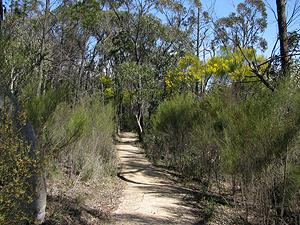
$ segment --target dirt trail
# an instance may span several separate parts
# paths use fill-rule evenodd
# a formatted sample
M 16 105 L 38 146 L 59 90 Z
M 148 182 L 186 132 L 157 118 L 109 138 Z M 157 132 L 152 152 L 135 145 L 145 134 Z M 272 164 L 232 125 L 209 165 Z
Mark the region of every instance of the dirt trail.
M 170 175 L 164 171 L 153 166 L 145 157 L 142 151 L 137 147 L 135 147 L 134 142 L 137 141 L 137 137 L 131 133 L 122 133 L 119 144 L 117 146 L 118 152 L 121 162 L 121 170 L 119 177 L 127 183 L 118 209 L 112 213 L 113 224 L 131 224 L 197 224 L 192 212 L 193 212 L 192 206 L 185 202 L 185 199 L 190 197 L 190 190 L 175 185 Z

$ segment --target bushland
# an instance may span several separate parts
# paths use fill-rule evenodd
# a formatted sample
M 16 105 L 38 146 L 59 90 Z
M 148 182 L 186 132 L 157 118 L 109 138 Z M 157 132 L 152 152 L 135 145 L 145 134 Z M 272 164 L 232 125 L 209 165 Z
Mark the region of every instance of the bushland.
M 222 84 L 214 85 L 207 94 L 199 98 L 188 94 L 174 96 L 160 105 L 152 119 L 152 128 L 146 138 L 145 144 L 149 158 L 158 164 L 162 164 L 180 173 L 186 181 L 193 180 L 201 184 L 204 193 L 216 188 L 222 193 L 225 183 L 230 186 L 231 194 L 235 200 L 232 206 L 239 206 L 244 212 L 241 216 L 244 221 L 249 221 L 250 215 L 255 215 L 255 222 L 266 224 L 282 223 L 297 224 L 300 220 L 299 190 L 300 186 L 299 160 L 300 96 L 300 88 L 294 80 L 287 79 L 273 92 L 258 85 L 230 86 Z M 226 200 L 226 194 L 221 196 Z

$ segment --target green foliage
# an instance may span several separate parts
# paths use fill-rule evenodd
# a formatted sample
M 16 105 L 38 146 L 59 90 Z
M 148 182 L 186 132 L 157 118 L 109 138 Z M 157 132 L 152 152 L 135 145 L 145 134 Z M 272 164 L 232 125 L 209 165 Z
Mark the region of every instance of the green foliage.
M 80 205 L 84 203 L 84 199 L 83 199 L 82 195 L 78 194 L 78 196 L 77 194 L 75 200 L 78 205 Z
M 220 173 L 220 159 L 221 149 L 219 143 L 222 136 L 222 123 L 215 118 L 210 113 L 207 109 L 206 105 L 202 103 L 200 106 L 201 115 L 201 119 L 197 125 L 193 127 L 190 133 L 190 140 L 191 140 L 189 153 L 187 154 L 191 159 L 191 163 L 186 166 L 187 173 L 187 177 L 196 178 L 200 181 L 204 190 L 210 186 L 213 182 L 219 179 Z
M 213 180 L 212 177 L 218 177 L 220 160 L 220 147 L 218 143 L 218 139 L 220 131 L 215 124 L 218 124 L 217 116 L 212 113 L 215 109 L 211 110 L 209 103 L 209 98 L 203 101 L 195 101 L 190 95 L 174 95 L 171 99 L 164 102 L 158 107 L 157 112 L 153 118 L 153 131 L 152 135 L 148 135 L 146 141 L 147 153 L 154 162 L 159 162 L 161 158 L 165 164 L 182 173 L 186 180 L 196 178 L 202 183 L 204 188 L 207 188 Z
M 58 104 L 64 100 L 65 100 L 68 91 L 68 87 L 69 86 L 65 85 L 53 90 L 52 89 L 48 90 L 42 95 L 38 97 L 35 96 L 35 93 L 27 93 L 28 95 L 21 100 L 26 110 L 26 114 L 29 120 L 35 129 L 35 133 L 39 136 L 40 136 L 45 125 L 55 110 Z
M 286 88 L 279 90 L 274 94 L 269 93 L 264 90 L 252 96 L 248 96 L 246 100 L 241 99 L 237 99 L 221 112 L 226 124 L 225 132 L 225 144 L 223 153 L 223 163 L 228 171 L 232 171 L 235 173 L 241 173 L 243 179 L 250 181 L 255 173 L 259 173 L 269 165 L 274 160 L 282 157 L 293 139 L 295 138 L 299 129 L 299 119 L 295 112 L 299 110 L 299 103 L 300 99 L 297 97 L 299 90 L 283 85 Z
M 125 101 L 134 107 L 135 109 L 137 104 L 142 104 L 152 97 L 152 96 L 155 91 L 154 75 L 152 69 L 149 65 L 138 66 L 136 63 L 124 62 L 117 67 L 117 75 L 115 78 L 115 82 L 122 85 L 121 89 L 120 87 L 114 87 L 121 91 Z
M 237 104 L 232 104 L 222 112 L 226 125 L 225 131 L 224 131 L 226 143 L 222 152 L 222 159 L 223 165 L 229 173 L 240 173 L 246 183 L 250 181 L 255 172 L 261 172 L 261 166 L 266 166 L 268 161 L 272 156 L 274 150 L 272 144 L 276 139 L 276 131 L 278 128 L 276 123 L 276 118 L 270 115 L 270 105 L 265 103 L 263 107 L 256 99 L 251 98 L 245 102 L 240 102 Z M 266 103 L 273 104 L 265 98 Z
M 233 181 L 232 189 L 234 194 L 237 184 L 241 189 L 241 194 L 244 200 L 244 208 L 247 213 L 251 205 L 265 221 L 274 221 L 271 215 L 279 218 L 282 214 L 274 215 L 269 208 L 275 208 L 279 211 L 284 210 L 290 215 L 284 219 L 292 222 L 296 218 L 300 210 L 298 193 L 300 187 L 299 160 L 300 150 L 299 152 L 300 110 L 300 90 L 294 79 L 282 81 L 275 93 L 256 84 L 252 84 L 250 89 L 239 89 L 235 86 L 215 84 L 201 100 L 196 102 L 189 96 L 176 96 L 160 105 L 153 120 L 153 129 L 146 140 L 147 153 L 150 158 L 158 164 L 163 158 L 163 163 L 182 173 L 186 180 L 197 178 L 205 191 L 214 183 L 218 183 L 224 179 Z
M 195 102 L 191 96 L 185 95 L 177 95 L 168 100 L 164 101 L 158 108 L 156 113 L 153 118 L 153 123 L 154 137 L 153 144 L 155 145 L 150 148 L 154 150 L 148 154 L 152 155 L 155 159 L 155 157 L 164 157 L 165 162 L 169 165 L 176 168 L 182 172 L 186 165 L 185 165 L 189 160 L 189 133 L 194 125 L 198 122 L 199 118 L 197 113 L 196 106 Z
M 124 62 L 116 68 L 116 75 L 114 79 L 114 86 L 115 92 L 118 98 L 118 108 L 121 108 L 123 115 L 119 115 L 123 123 L 122 129 L 125 128 L 138 128 L 139 134 L 143 133 L 144 123 L 143 125 L 143 120 L 147 113 L 147 109 L 149 106 L 149 102 L 155 100 L 156 85 L 155 83 L 153 70 L 149 65 L 145 64 L 140 66 L 135 63 L 128 62 Z
M 29 179 L 34 175 L 39 173 L 41 165 L 45 165 L 44 164 L 38 151 L 34 157 L 30 151 L 30 146 L 20 136 L 19 131 L 20 127 L 25 126 L 26 120 L 23 112 L 19 112 L 16 117 L 12 117 L 7 111 L 5 106 L 0 112 L 0 155 L 1 153 L 0 162 L 0 224 L 19 224 L 23 221 L 27 220 L 32 222 L 34 220 L 33 215 L 30 215 L 26 208 L 33 200 L 36 194 L 35 191 L 36 189 L 29 183 Z
M 114 49 L 109 53 L 117 56 L 121 56 L 126 53 L 134 53 L 134 46 L 130 37 L 126 31 L 127 30 L 122 30 L 124 31 L 120 31 L 112 40 L 114 47 Z
M 113 116 L 114 111 L 111 104 L 104 105 L 101 100 L 101 96 L 96 94 L 92 96 L 87 96 L 81 99 L 75 110 L 64 102 L 60 103 L 51 117 L 48 121 L 45 126 L 44 140 L 47 144 L 49 154 L 54 154 L 51 164 L 56 164 L 70 169 L 71 178 L 75 183 L 75 176 L 79 175 L 79 179 L 84 181 L 105 176 L 116 175 L 117 171 L 116 157 L 113 145 L 113 131 L 114 127 Z
M 1 44 L 1 49 L 3 49 L 3 55 L 1 54 L 0 66 L 7 84 L 16 96 L 20 94 L 21 90 L 25 88 L 30 83 L 37 78 L 38 72 L 37 68 L 38 68 L 41 61 L 40 57 L 41 51 L 41 45 L 40 41 L 42 34 L 42 30 L 41 21 L 43 17 L 39 11 L 42 7 L 43 2 L 31 1 L 17 1 L 15 2 L 11 2 L 11 10 L 8 10 L 3 21 L 2 26 Z M 45 61 L 43 69 L 46 74 L 51 68 L 51 62 Z M 45 59 L 49 59 L 49 55 L 51 51 L 49 43 L 45 47 Z
M 87 123 L 86 113 L 84 108 L 79 106 L 75 111 L 71 112 L 71 114 L 67 124 L 65 128 L 65 131 L 68 142 L 73 143 L 71 142 L 75 141 L 82 136 L 86 134 L 88 124 Z
M 292 205 L 299 210 L 299 205 L 293 205 L 293 196 L 298 192 L 300 187 L 298 182 L 299 174 L 295 169 L 299 163 L 299 159 L 296 155 L 300 154 L 297 148 L 299 135 L 300 123 L 300 118 L 298 113 L 300 101 L 299 94 L 299 87 L 292 81 L 286 81 L 282 83 L 275 93 L 264 89 L 256 89 L 257 91 L 250 95 L 232 95 L 230 89 L 216 93 L 214 98 L 211 98 L 211 106 L 214 106 L 215 114 L 222 125 L 222 134 L 218 141 L 221 148 L 220 154 L 221 158 L 220 165 L 224 173 L 231 176 L 235 181 L 241 185 L 244 198 L 249 200 L 254 198 L 255 193 L 260 196 L 265 196 L 256 199 L 256 210 L 269 219 L 270 213 L 269 208 L 279 208 L 281 211 L 283 205 L 287 211 Z M 245 203 L 246 210 L 248 210 L 248 203 Z M 218 105 L 222 107 L 215 107 Z
M 160 132 L 167 132 L 170 130 L 175 133 L 180 133 L 185 130 L 187 130 L 193 125 L 196 114 L 195 106 L 192 97 L 185 95 L 177 95 L 173 97 L 172 96 L 171 100 L 167 100 L 161 104 L 158 108 L 153 122 L 154 126 L 154 130 Z
M 99 13 L 101 12 L 101 8 L 99 4 L 99 2 L 91 0 L 87 0 L 85 1 L 79 1 L 75 4 L 71 6 L 70 11 L 67 12 L 71 14 L 70 15 L 72 20 L 80 22 L 80 26 L 81 25 L 83 30 L 87 32 L 95 30 L 95 25 L 99 25 L 98 24 L 100 20 L 99 17 Z
M 215 41 L 223 44 L 220 45 L 229 45 L 233 47 L 238 45 L 244 48 L 255 46 L 262 50 L 266 50 L 267 46 L 266 40 L 259 35 L 264 32 L 267 27 L 267 16 L 265 3 L 261 0 L 245 0 L 244 2 L 237 5 L 236 12 L 232 12 L 228 17 L 219 18 L 214 25 L 216 31 L 216 37 Z

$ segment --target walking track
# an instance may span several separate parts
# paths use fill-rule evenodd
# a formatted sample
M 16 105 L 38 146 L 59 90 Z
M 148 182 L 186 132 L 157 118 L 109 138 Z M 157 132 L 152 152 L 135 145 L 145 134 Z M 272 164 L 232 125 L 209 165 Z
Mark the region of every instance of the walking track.
M 172 180 L 172 176 L 163 170 L 152 165 L 145 157 L 142 150 L 134 145 L 138 138 L 132 133 L 122 133 L 117 147 L 118 152 L 121 163 L 121 171 L 118 176 L 127 183 L 121 199 L 121 202 L 117 210 L 112 213 L 113 223 L 117 225 L 154 224 L 197 224 L 197 221 L 193 214 L 193 208 L 184 200 L 191 197 L 191 191 L 175 184 Z

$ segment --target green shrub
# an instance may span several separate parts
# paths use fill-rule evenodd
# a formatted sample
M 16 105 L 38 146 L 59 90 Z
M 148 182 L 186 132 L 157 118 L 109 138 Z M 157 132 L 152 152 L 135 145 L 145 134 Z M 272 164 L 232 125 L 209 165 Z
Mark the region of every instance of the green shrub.
M 194 122 L 196 111 L 194 100 L 190 96 L 186 95 L 175 95 L 171 100 L 167 100 L 161 104 L 158 108 L 157 112 L 153 121 L 154 126 L 154 130 L 161 132 L 167 132 L 171 129 L 175 133 L 180 133 L 190 129 Z
M 44 159 L 40 156 L 39 152 L 36 152 L 34 157 L 30 151 L 30 146 L 20 136 L 19 130 L 27 123 L 23 112 L 18 112 L 17 115 L 13 116 L 9 114 L 5 106 L 0 112 L 0 155 L 1 153 L 0 162 L 0 224 L 20 224 L 26 220 L 32 222 L 34 221 L 34 215 L 27 211 L 26 209 L 33 200 L 36 194 L 35 189 L 29 182 L 30 178 L 31 178 L 41 171 L 40 167 L 45 164 L 41 161 Z
M 190 136 L 189 132 L 191 131 L 193 127 L 199 120 L 198 116 L 197 109 L 194 99 L 190 96 L 186 95 L 178 95 L 169 100 L 167 100 L 158 107 L 157 112 L 152 119 L 153 123 L 153 132 L 152 143 L 148 145 L 148 154 L 155 160 L 162 157 L 167 165 L 175 168 L 182 172 L 184 170 L 185 164 L 190 160 L 186 157 L 189 153 L 189 140 Z M 148 137 L 148 143 L 149 141 L 149 135 Z M 153 149 L 154 151 L 149 150 Z
M 152 118 L 153 127 L 147 136 L 145 143 L 148 156 L 156 163 L 162 162 L 166 165 L 182 173 L 185 179 L 197 178 L 207 191 L 212 183 L 219 184 L 223 181 L 232 182 L 232 193 L 239 198 L 243 199 L 242 204 L 245 210 L 244 219 L 247 220 L 249 211 L 254 208 L 260 220 L 263 218 L 265 224 L 278 223 L 283 220 L 288 223 L 298 223 L 300 212 L 300 175 L 299 171 L 300 159 L 299 142 L 300 132 L 300 87 L 292 80 L 282 81 L 274 92 L 254 84 L 248 89 L 238 90 L 236 86 L 229 87 L 216 85 L 204 96 L 199 101 L 195 101 L 189 96 L 176 96 L 164 102 L 159 106 L 156 115 Z M 241 192 L 236 192 L 238 186 Z
M 23 101 L 24 108 L 26 109 L 26 115 L 33 126 L 36 134 L 39 138 L 42 133 L 45 125 L 55 110 L 58 104 L 63 101 L 65 100 L 68 91 L 68 87 L 69 86 L 65 85 L 63 86 L 58 88 L 54 90 L 53 89 L 47 90 L 44 94 L 37 97 L 31 93 L 32 95 L 27 96 Z
M 276 209 L 278 213 L 275 218 L 284 220 L 282 212 L 291 208 L 289 203 L 299 191 L 300 186 L 297 180 L 299 176 L 294 169 L 299 163 L 298 155 L 300 120 L 300 98 L 299 87 L 290 81 L 282 82 L 275 92 L 263 89 L 258 90 L 254 93 L 245 97 L 240 95 L 231 96 L 231 98 L 224 99 L 223 107 L 216 113 L 224 125 L 223 134 L 225 135 L 219 141 L 221 148 L 221 165 L 222 169 L 226 175 L 230 175 L 241 187 L 243 195 L 246 213 L 248 211 L 252 202 L 256 202 L 254 206 L 261 215 L 266 219 L 265 223 L 272 221 L 270 212 L 270 208 Z M 299 206 L 295 207 L 299 210 Z
M 202 119 L 201 123 L 197 126 L 195 126 L 191 133 L 191 150 L 189 156 L 191 159 L 191 164 L 185 169 L 190 173 L 189 176 L 195 178 L 196 178 L 203 184 L 203 188 L 207 188 L 215 181 L 219 179 L 220 173 L 220 161 L 221 149 L 219 143 L 220 134 L 219 127 L 216 129 L 214 126 L 214 121 L 208 113 L 202 113 Z
M 72 177 L 79 176 L 84 181 L 105 176 L 117 175 L 117 167 L 115 150 L 113 144 L 113 138 L 114 124 L 113 120 L 114 112 L 113 108 L 111 104 L 104 104 L 101 100 L 101 96 L 94 95 L 92 96 L 88 96 L 80 100 L 75 110 L 65 103 L 60 103 L 50 119 L 47 123 L 45 129 L 45 138 L 48 142 L 47 146 L 49 146 L 48 151 L 54 153 L 53 163 L 70 169 L 69 173 L 74 176 Z

